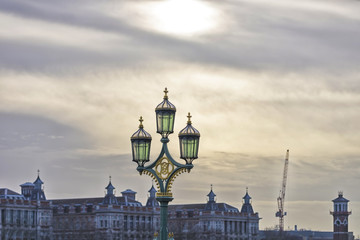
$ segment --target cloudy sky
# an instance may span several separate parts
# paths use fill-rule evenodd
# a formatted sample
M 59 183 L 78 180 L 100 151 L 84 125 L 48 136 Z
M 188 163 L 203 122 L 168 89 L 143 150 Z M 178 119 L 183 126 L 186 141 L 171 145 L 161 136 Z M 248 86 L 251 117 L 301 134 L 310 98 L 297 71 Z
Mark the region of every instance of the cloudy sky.
M 144 203 L 152 180 L 135 172 L 136 164 L 131 162 L 130 135 L 137 130 L 139 116 L 143 115 L 145 128 L 153 137 L 151 156 L 154 160 L 160 150 L 160 136 L 156 134 L 154 109 L 162 100 L 164 87 L 169 88 L 169 100 L 177 107 L 175 133 L 170 138 L 170 149 L 174 157 L 179 157 L 177 132 L 185 126 L 187 113 L 191 111 L 193 124 L 201 133 L 199 157 L 192 172 L 178 177 L 173 188 L 175 203 L 204 203 L 212 183 L 218 200 L 241 208 L 241 201 L 247 186 L 253 199 L 253 207 L 262 216 L 261 229 L 275 226 L 279 221 L 275 217 L 286 149 L 290 149 L 290 161 L 288 178 L 285 226 L 332 231 L 331 201 L 341 189 L 351 202 L 350 230 L 360 235 L 360 194 L 359 190 L 360 154 L 360 70 L 360 0 L 307 0 L 299 1 L 277 0 L 203 0 L 72 0 L 52 1 L 1 0 L 0 8 L 0 186 L 19 191 L 19 185 L 27 181 L 34 181 L 39 168 L 48 199 L 61 198 L 102 196 L 110 174 L 118 194 L 129 187 L 138 192 L 138 199 Z

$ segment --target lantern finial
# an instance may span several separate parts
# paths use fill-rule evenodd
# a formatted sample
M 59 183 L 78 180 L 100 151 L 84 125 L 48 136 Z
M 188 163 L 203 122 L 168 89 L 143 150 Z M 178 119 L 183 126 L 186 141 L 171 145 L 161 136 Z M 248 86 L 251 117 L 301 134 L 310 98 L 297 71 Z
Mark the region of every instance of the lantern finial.
M 143 128 L 143 126 L 142 122 L 144 121 L 141 115 L 139 121 L 140 123 L 139 128 Z
M 165 95 L 164 94 L 164 99 L 168 99 L 167 92 L 168 94 L 167 86 L 164 91 Z
M 191 116 L 189 111 L 187 118 L 188 117 L 187 125 L 188 124 L 192 125 L 190 124 L 192 124 L 191 119 L 192 116 Z

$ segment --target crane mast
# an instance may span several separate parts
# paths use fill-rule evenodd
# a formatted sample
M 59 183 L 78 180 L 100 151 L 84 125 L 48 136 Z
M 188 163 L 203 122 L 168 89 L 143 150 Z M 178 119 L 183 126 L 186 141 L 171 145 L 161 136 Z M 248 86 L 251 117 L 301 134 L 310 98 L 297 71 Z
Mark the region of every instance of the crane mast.
M 284 229 L 284 216 L 286 216 L 286 212 L 284 210 L 285 196 L 287 177 L 288 168 L 289 158 L 289 150 L 287 150 L 285 160 L 283 176 L 281 188 L 279 196 L 277 199 L 278 207 L 278 212 L 276 213 L 276 217 L 279 217 L 279 229 L 280 233 L 282 233 Z

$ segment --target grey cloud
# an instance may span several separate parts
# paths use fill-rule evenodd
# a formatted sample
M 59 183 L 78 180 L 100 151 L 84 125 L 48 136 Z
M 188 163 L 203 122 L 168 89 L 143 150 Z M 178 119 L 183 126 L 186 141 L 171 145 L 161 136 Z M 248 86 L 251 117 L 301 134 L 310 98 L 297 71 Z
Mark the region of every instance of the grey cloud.
M 14 150 L 28 147 L 32 147 L 44 151 L 63 150 L 68 149 L 66 150 L 81 148 L 89 148 L 91 144 L 84 133 L 77 129 L 54 121 L 41 116 L 10 113 L 4 113 L 0 113 L 0 148 L 3 150 Z
M 15 69 L 23 71 L 46 72 L 49 67 L 54 69 L 54 70 L 58 75 L 57 68 L 65 66 L 70 69 L 88 67 L 96 65 L 101 66 L 105 61 L 107 66 L 128 66 L 134 63 L 138 57 L 140 57 L 138 53 L 134 53 L 126 49 L 122 49 L 121 53 L 115 55 L 105 52 L 101 53 L 97 51 L 85 50 L 68 46 L 61 46 L 51 43 L 39 43 L 19 41 L 0 40 L 0 50 L 2 53 L 2 57 L 0 60 L 0 68 L 7 69 Z
M 67 196 L 77 197 L 91 194 L 94 196 L 101 196 L 108 180 L 109 175 L 113 176 L 113 181 L 116 185 L 115 186 L 119 191 L 132 186 L 127 184 L 130 181 L 128 180 L 138 176 L 134 167 L 129 154 L 119 155 L 102 155 L 94 154 L 92 155 L 78 154 L 70 158 L 55 159 L 53 162 L 53 167 L 47 168 L 47 171 L 51 172 L 52 177 L 48 180 L 47 184 L 49 193 L 52 198 L 56 196 Z M 55 181 L 51 181 L 54 179 L 61 179 L 63 178 L 72 179 L 74 183 L 70 185 L 63 182 Z M 141 181 L 141 179 L 134 179 L 135 184 Z
M 133 40 L 144 42 L 154 40 L 151 42 L 160 44 L 165 41 L 169 41 L 175 43 L 181 42 L 175 39 L 168 38 L 164 36 L 139 29 L 129 24 L 130 20 L 116 19 L 110 16 L 105 12 L 90 10 L 90 8 L 84 7 L 83 3 L 92 6 L 99 3 L 96 1 L 79 1 L 75 2 L 71 1 L 63 1 L 59 2 L 49 1 L 30 2 L 21 0 L 13 1 L 5 0 L 0 3 L 0 10 L 3 12 L 18 15 L 22 17 L 36 19 L 46 22 L 52 22 L 71 26 L 75 26 L 97 30 L 98 30 L 100 35 L 102 32 L 110 32 L 122 35 L 125 34 L 134 38 Z M 103 2 L 104 5 L 109 4 L 108 0 Z M 116 3 L 121 5 L 121 2 Z
M 284 159 L 284 156 L 273 156 L 251 155 L 240 153 L 211 152 L 209 156 L 202 157 L 199 161 L 194 163 L 198 177 L 198 188 L 203 190 L 213 183 L 217 190 L 217 194 L 222 196 L 223 200 L 227 198 L 231 199 L 234 191 L 241 195 L 241 191 L 248 187 L 254 192 L 257 192 L 257 200 L 269 199 L 269 196 L 278 194 L 278 190 L 280 183 Z M 206 177 L 210 172 L 212 172 L 211 183 Z M 182 180 L 189 183 L 193 180 L 188 179 Z M 187 191 L 184 187 L 183 191 Z
M 239 191 L 247 186 L 253 191 L 257 193 L 257 201 L 261 201 L 268 200 L 272 198 L 275 200 L 278 195 L 281 185 L 284 163 L 284 156 L 263 156 L 259 155 L 245 156 L 240 153 L 215 153 L 213 152 L 210 157 L 194 163 L 196 168 L 196 175 L 199 176 L 197 180 L 199 189 L 206 189 L 209 184 L 214 184 L 217 188 L 217 193 L 224 198 L 232 199 L 234 190 Z M 289 201 L 325 201 L 339 190 L 350 191 L 356 188 L 357 183 L 353 181 L 360 167 L 358 155 L 349 155 L 336 159 L 332 156 L 307 156 L 303 154 L 299 155 L 295 152 L 290 152 L 290 157 L 287 188 L 287 196 Z M 188 177 L 182 181 L 188 184 L 179 186 L 183 191 L 187 191 L 186 187 L 192 180 Z M 211 182 L 204 176 L 212 172 Z M 343 178 L 346 171 L 347 178 Z M 354 201 L 358 200 L 355 195 Z M 316 188 L 313 187 L 316 182 Z M 333 192 L 329 191 L 331 188 Z
M 91 193 L 95 196 L 102 196 L 102 192 L 109 174 L 114 176 L 114 179 L 118 179 L 119 189 L 127 187 L 125 183 L 130 178 L 137 175 L 129 154 L 108 154 L 104 155 L 97 153 L 93 148 L 93 144 L 88 135 L 77 129 L 40 116 L 32 115 L 9 113 L 2 112 L 0 115 L 0 158 L 1 162 L 0 173 L 3 185 L 18 191 L 18 185 L 25 181 L 31 181 L 35 179 L 37 169 L 41 169 L 41 176 L 45 183 L 47 196 L 51 198 L 69 196 L 77 197 Z M 86 184 L 94 181 L 94 177 L 99 180 L 93 185 Z M 134 183 L 139 183 L 135 178 Z
M 92 53 L 78 51 L 61 46 L 53 46 L 43 43 L 44 48 L 37 51 L 41 57 L 33 61 L 32 67 L 42 69 L 43 64 L 52 66 L 56 65 L 56 56 L 60 56 L 58 65 L 70 66 L 74 63 L 78 64 L 101 65 L 110 65 L 135 59 L 141 63 L 154 60 L 164 59 L 172 61 L 185 61 L 189 63 L 229 67 L 238 69 L 261 70 L 270 69 L 300 71 L 305 69 L 322 68 L 327 69 L 332 72 L 342 72 L 342 69 L 354 69 L 359 61 L 359 54 L 353 53 L 360 38 L 358 30 L 359 21 L 322 12 L 299 10 L 293 13 L 284 8 L 277 8 L 269 4 L 263 6 L 246 2 L 240 3 L 233 8 L 228 8 L 229 1 L 217 6 L 227 10 L 228 16 L 232 16 L 232 21 L 238 21 L 227 31 L 218 35 L 210 35 L 204 38 L 206 42 L 199 42 L 188 40 L 182 40 L 153 32 L 143 30 L 133 26 L 124 20 L 115 19 L 104 12 L 91 10 L 82 6 L 86 3 L 92 5 L 91 1 L 81 2 L 77 5 L 66 1 L 62 2 L 61 7 L 54 3 L 45 1 L 33 3 L 22 1 L 2 1 L 0 4 L 2 11 L 44 21 L 56 22 L 72 26 L 95 29 L 101 34 L 103 30 L 130 37 L 132 44 L 125 47 L 114 45 L 114 52 L 110 54 Z M 14 56 L 18 56 L 23 52 L 29 51 L 31 55 L 36 56 L 36 52 L 31 50 L 33 45 L 22 41 L 21 45 L 17 44 L 13 46 L 5 45 L 10 50 L 4 55 L 3 65 L 12 68 L 17 68 L 16 63 L 8 64 Z M 25 64 L 27 59 L 16 58 L 17 62 Z M 259 9 L 265 10 L 267 14 L 259 15 Z M 18 52 L 13 48 L 23 49 Z M 252 21 L 259 18 L 263 20 Z M 320 24 L 316 19 L 321 19 Z M 64 54 L 59 52 L 63 50 Z

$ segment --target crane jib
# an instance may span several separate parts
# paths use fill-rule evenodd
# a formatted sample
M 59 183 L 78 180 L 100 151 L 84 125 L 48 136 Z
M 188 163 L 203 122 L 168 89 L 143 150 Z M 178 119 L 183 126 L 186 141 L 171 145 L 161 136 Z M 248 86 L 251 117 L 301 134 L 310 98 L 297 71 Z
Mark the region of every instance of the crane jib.
M 277 200 L 278 204 L 278 212 L 276 212 L 276 217 L 279 217 L 279 230 L 281 233 L 284 229 L 284 216 L 286 216 L 286 212 L 284 212 L 285 194 L 287 178 L 288 167 L 289 159 L 289 150 L 287 150 L 285 160 L 283 175 L 282 183 L 280 192 L 279 196 Z

